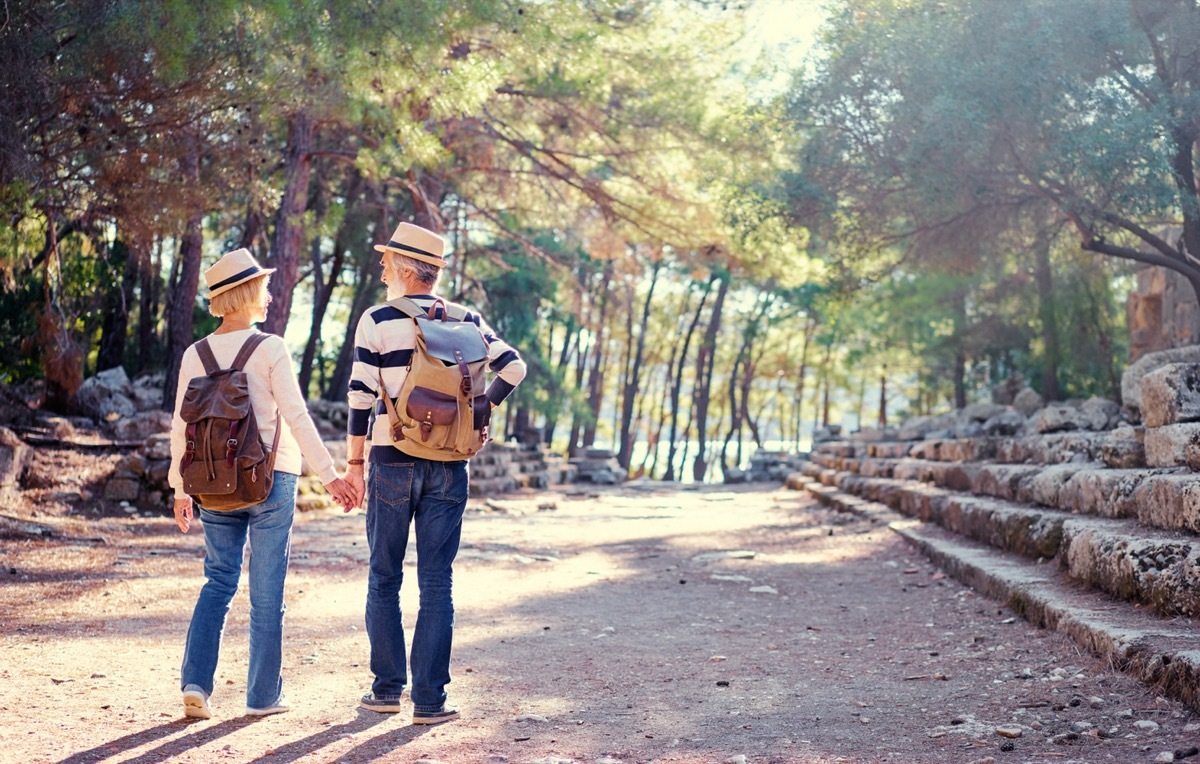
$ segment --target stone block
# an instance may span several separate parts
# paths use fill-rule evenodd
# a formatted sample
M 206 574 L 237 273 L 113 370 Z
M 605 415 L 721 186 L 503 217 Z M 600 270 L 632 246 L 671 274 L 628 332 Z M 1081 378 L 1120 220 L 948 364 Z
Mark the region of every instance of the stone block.
M 1142 467 L 1146 466 L 1146 460 L 1144 442 L 1144 428 L 1125 425 L 1111 431 L 1101 445 L 1100 459 L 1106 466 L 1116 469 L 1126 469 Z
M 1148 353 L 1129 366 L 1122 375 L 1121 386 L 1122 400 L 1126 406 L 1140 411 L 1143 407 L 1141 384 L 1143 378 L 1148 374 L 1168 364 L 1181 363 L 1200 363 L 1200 345 L 1192 345 Z
M 136 501 L 140 492 L 140 483 L 137 479 L 115 478 L 111 478 L 106 482 L 103 495 L 104 500 L 117 501 Z
M 1059 495 L 1059 508 L 1070 512 L 1108 517 L 1137 517 L 1136 507 L 1129 499 L 1142 479 L 1152 473 L 1144 469 L 1082 469 L 1074 474 L 1063 486 Z
M 6 428 L 0 427 L 0 488 L 11 488 L 16 487 L 28 464 L 33 451 L 13 432 Z
M 1013 400 L 1012 407 L 1025 416 L 1030 417 L 1039 409 L 1043 406 L 1043 400 L 1041 396 L 1031 388 L 1027 387 L 1017 393 Z
M 1151 474 L 1142 479 L 1133 490 L 1130 500 L 1136 507 L 1138 520 L 1146 525 L 1169 530 L 1185 530 L 1200 533 L 1200 481 L 1192 474 L 1175 472 L 1167 474 Z
M 983 423 L 983 431 L 990 436 L 1011 436 L 1021 433 L 1027 421 L 1025 416 L 1017 410 L 1009 408 L 991 417 Z
M 1038 504 L 1049 507 L 1060 507 L 1060 495 L 1063 488 L 1073 475 L 1085 467 L 1085 465 L 1071 464 L 1060 464 L 1046 467 L 1033 473 L 1020 482 L 1016 497 L 1018 501 Z
M 1200 363 L 1172 363 L 1146 374 L 1141 380 L 1141 414 L 1143 422 L 1147 427 L 1156 427 L 1176 423 L 1200 421 Z
M 1146 464 L 1150 467 L 1170 467 L 1188 465 L 1194 469 L 1200 466 L 1200 422 L 1188 422 L 1149 428 L 1145 432 L 1145 450 Z
M 1097 587 L 1118 598 L 1144 603 L 1163 616 L 1195 616 L 1200 614 L 1200 543 L 1194 538 L 1144 531 L 1125 523 L 1072 519 L 1065 523 L 1062 562 L 1071 577 L 1082 583 Z
M 1062 536 L 1062 524 L 1065 517 L 1062 513 L 1008 505 L 992 499 L 960 496 L 949 499 L 944 506 L 940 524 L 947 529 L 1003 550 L 1030 557 L 1052 558 L 1057 554 Z

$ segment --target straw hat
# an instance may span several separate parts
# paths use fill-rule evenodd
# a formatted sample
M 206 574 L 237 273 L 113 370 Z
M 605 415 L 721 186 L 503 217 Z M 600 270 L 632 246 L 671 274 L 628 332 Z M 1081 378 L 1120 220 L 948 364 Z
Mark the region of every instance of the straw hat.
M 277 269 L 269 268 L 262 268 L 247 249 L 240 248 L 222 256 L 218 262 L 204 272 L 208 292 L 207 297 L 210 299 L 218 295 L 255 278 L 273 273 Z
M 408 257 L 441 267 L 446 267 L 444 256 L 446 241 L 442 236 L 419 226 L 409 223 L 400 223 L 387 245 L 375 245 L 374 250 L 381 252 L 393 251 Z

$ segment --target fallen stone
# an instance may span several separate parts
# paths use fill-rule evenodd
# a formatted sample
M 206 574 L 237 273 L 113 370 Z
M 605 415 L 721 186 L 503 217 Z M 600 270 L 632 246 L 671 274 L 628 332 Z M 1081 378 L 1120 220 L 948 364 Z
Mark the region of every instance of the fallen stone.
M 1159 724 L 1151 720 L 1137 720 L 1133 725 L 1135 729 L 1145 732 L 1153 732 L 1159 730 Z
M 1007 738 L 1013 739 L 1020 738 L 1023 734 L 1021 728 L 1016 726 L 1004 726 L 995 728 L 995 734 Z

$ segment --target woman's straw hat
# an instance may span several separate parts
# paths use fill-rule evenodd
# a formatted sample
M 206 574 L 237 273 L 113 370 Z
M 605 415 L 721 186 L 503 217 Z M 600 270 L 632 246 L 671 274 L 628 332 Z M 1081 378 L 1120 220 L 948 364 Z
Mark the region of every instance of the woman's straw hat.
M 255 278 L 273 273 L 277 269 L 269 268 L 262 268 L 247 249 L 240 248 L 222 256 L 218 262 L 204 272 L 208 291 L 207 295 L 209 299 Z

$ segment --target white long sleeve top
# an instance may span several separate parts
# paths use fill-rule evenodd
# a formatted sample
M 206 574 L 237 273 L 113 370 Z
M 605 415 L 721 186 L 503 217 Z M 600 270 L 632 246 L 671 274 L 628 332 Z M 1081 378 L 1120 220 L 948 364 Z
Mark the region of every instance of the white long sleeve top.
M 312 420 L 299 386 L 290 355 L 281 337 L 271 335 L 255 349 L 246 365 L 251 403 L 263 442 L 269 450 L 274 437 L 277 410 L 281 415 L 280 422 L 281 429 L 274 470 L 301 475 L 301 453 L 324 484 L 328 484 L 338 477 L 333 459 L 324 445 Z M 188 348 L 183 355 L 171 431 L 171 466 L 168 479 L 176 498 L 186 497 L 179 468 L 185 448 L 186 425 L 179 415 L 187 384 L 192 378 L 205 375 L 204 367 L 194 346 Z M 228 333 L 209 335 L 207 339 L 218 364 L 223 368 L 228 368 L 254 329 L 247 329 Z

